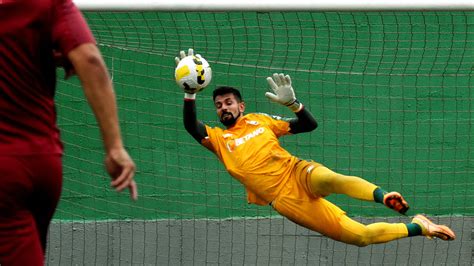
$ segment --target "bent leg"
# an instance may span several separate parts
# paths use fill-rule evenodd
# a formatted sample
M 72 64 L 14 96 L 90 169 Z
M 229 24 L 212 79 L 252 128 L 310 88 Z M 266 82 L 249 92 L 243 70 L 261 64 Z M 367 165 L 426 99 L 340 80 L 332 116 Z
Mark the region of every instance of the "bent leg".
M 306 200 L 296 198 L 289 196 L 279 197 L 272 203 L 273 208 L 282 215 L 294 222 L 309 229 L 320 233 L 337 241 L 358 246 L 365 246 L 371 244 L 383 243 L 409 236 L 407 225 L 400 223 L 376 223 L 365 225 L 349 218 L 340 208 L 328 201 L 322 198 L 317 198 Z
M 357 199 L 369 201 L 374 201 L 374 197 L 373 193 L 377 186 L 359 177 L 342 175 L 331 170 L 324 166 L 320 166 L 312 170 L 309 180 L 309 187 L 315 195 L 327 196 L 334 193 L 339 194 L 344 194 Z
M 279 213 L 294 222 L 309 229 L 320 233 L 337 241 L 360 246 L 365 246 L 370 244 L 383 243 L 397 239 L 411 236 L 420 235 L 422 231 L 419 225 L 415 224 L 391 223 L 375 223 L 367 225 L 362 224 L 351 219 L 337 206 L 322 197 L 334 193 L 345 194 L 358 199 L 374 201 L 374 191 L 380 190 L 377 186 L 369 182 L 358 177 L 341 175 L 330 170 L 326 167 L 309 163 L 311 165 L 304 164 L 296 171 L 297 175 L 295 179 L 290 179 L 278 196 L 271 204 L 274 209 Z
M 341 228 L 341 232 L 340 241 L 349 244 L 360 246 L 366 246 L 370 244 L 384 243 L 401 238 L 408 237 L 408 230 L 406 224 L 400 223 L 386 223 L 384 222 L 374 223 L 367 225 L 362 224 L 344 215 L 340 220 Z
M 305 197 L 304 194 L 293 194 L 281 195 L 272 202 L 272 206 L 278 213 L 299 225 L 329 237 L 335 240 L 339 240 L 341 232 L 340 217 L 344 216 L 345 212 L 335 205 L 323 198 Z

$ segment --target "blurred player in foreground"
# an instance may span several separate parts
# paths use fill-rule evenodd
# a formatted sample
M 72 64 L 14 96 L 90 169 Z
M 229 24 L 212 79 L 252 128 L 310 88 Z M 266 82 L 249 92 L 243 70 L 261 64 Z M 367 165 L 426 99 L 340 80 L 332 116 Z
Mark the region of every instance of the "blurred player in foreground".
M 266 92 L 268 98 L 289 108 L 295 113 L 296 117 L 289 119 L 258 113 L 244 115 L 245 105 L 239 91 L 231 87 L 218 87 L 213 93 L 213 99 L 217 114 L 226 129 L 208 127 L 197 119 L 195 101 L 196 93 L 185 92 L 183 117 L 185 127 L 195 140 L 217 155 L 230 174 L 246 187 L 248 202 L 260 205 L 271 205 L 277 212 L 298 224 L 327 236 L 338 241 L 359 246 L 385 242 L 406 237 L 421 235 L 431 238 L 435 237 L 445 240 L 455 240 L 455 235 L 447 226 L 435 224 L 422 215 L 416 215 L 410 223 L 376 223 L 365 225 L 350 219 L 342 209 L 323 198 L 333 193 L 344 194 L 357 199 L 381 203 L 404 215 L 410 206 L 398 192 L 388 193 L 375 185 L 361 178 L 339 174 L 316 162 L 303 160 L 293 156 L 279 145 L 278 136 L 308 132 L 316 129 L 317 125 L 313 115 L 296 99 L 289 75 L 275 74 L 267 80 L 274 93 Z M 187 55 L 183 50 L 176 62 Z M 193 54 L 192 48 L 187 54 Z
M 57 125 L 54 98 L 56 86 L 56 64 L 62 61 L 70 74 L 74 72 L 79 76 L 86 97 L 95 115 L 101 131 L 106 155 L 105 160 L 106 168 L 113 180 L 111 184 L 118 192 L 128 188 L 133 199 L 137 199 L 137 189 L 134 179 L 135 165 L 123 145 L 119 127 L 114 91 L 105 65 L 91 32 L 81 14 L 71 0 L 57 0 L 47 1 L 26 0 L 22 1 L 0 1 L 0 252 L 0 265 L 43 265 L 48 227 L 60 197 L 62 182 L 62 155 L 63 149 Z

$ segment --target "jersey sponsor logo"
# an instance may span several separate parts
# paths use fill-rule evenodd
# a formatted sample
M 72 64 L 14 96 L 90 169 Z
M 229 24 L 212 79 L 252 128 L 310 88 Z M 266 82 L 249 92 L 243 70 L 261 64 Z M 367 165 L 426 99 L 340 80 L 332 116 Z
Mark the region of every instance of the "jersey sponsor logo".
M 259 127 L 261 128 L 258 128 L 252 132 L 240 138 L 234 139 L 235 140 L 230 140 L 226 143 L 227 149 L 230 151 L 228 152 L 232 152 L 236 149 L 235 148 L 245 143 L 249 140 L 262 134 L 266 131 L 265 130 L 263 127 Z

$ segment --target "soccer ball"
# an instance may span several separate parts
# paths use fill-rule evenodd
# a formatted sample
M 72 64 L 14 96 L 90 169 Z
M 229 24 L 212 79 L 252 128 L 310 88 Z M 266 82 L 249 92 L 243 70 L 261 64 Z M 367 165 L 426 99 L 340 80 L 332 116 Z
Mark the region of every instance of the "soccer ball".
M 185 57 L 180 60 L 175 70 L 175 78 L 176 82 L 185 92 L 192 93 L 196 93 L 204 89 L 210 82 L 212 78 L 212 70 L 208 62 L 203 58 L 199 56 L 191 55 Z

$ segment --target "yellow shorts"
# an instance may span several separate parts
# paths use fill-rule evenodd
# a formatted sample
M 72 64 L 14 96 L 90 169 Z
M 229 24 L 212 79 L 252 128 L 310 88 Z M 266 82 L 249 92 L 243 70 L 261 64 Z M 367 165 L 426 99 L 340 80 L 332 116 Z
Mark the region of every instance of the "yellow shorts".
M 341 216 L 345 215 L 345 212 L 332 203 L 319 196 L 313 194 L 309 188 L 309 179 L 312 171 L 316 170 L 321 164 L 314 162 L 310 162 L 302 160 L 297 163 L 289 180 L 278 196 L 271 204 L 276 211 L 294 222 L 309 229 L 316 231 L 329 237 L 336 240 L 340 240 L 342 230 L 341 229 L 340 220 Z

